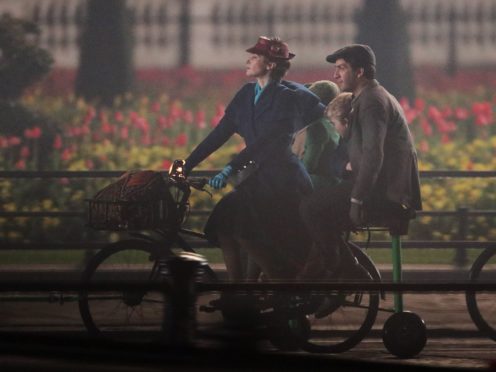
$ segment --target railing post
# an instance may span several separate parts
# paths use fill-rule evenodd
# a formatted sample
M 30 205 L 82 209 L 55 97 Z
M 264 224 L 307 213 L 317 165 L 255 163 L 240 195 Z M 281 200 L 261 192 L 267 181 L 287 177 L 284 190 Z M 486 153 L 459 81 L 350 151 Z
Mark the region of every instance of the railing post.
M 458 68 L 457 41 L 457 24 L 456 26 L 457 19 L 456 8 L 454 4 L 452 4 L 452 8 L 450 9 L 449 16 L 448 46 L 448 53 L 447 60 L 446 71 L 448 75 L 453 76 L 456 74 Z
M 458 226 L 458 240 L 466 240 L 467 236 L 468 228 L 468 208 L 464 206 L 457 208 L 459 225 Z M 465 246 L 464 248 L 461 246 L 457 248 L 454 259 L 454 265 L 459 268 L 463 268 L 468 264 L 468 260 Z
M 191 11 L 190 0 L 182 0 L 181 3 L 180 24 L 179 41 L 179 66 L 186 66 L 190 64 L 190 47 L 191 39 L 190 41 L 191 27 Z

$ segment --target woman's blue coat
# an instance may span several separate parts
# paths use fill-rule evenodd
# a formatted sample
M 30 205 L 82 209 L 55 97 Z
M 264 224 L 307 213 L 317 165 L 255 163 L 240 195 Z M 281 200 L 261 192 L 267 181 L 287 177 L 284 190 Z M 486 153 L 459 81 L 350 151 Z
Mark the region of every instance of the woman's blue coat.
M 240 232 L 248 238 L 257 228 L 268 225 L 259 220 L 272 214 L 275 208 L 287 208 L 291 205 L 291 212 L 296 222 L 298 204 L 301 197 L 312 190 L 311 180 L 302 163 L 291 151 L 291 144 L 294 133 L 323 115 L 324 107 L 316 96 L 302 85 L 288 81 L 272 82 L 267 85 L 256 104 L 254 105 L 255 83 L 248 83 L 241 88 L 227 107 L 224 116 L 216 127 L 195 149 L 186 160 L 186 167 L 188 172 L 226 142 L 236 132 L 244 139 L 246 146 L 229 164 L 235 169 L 239 169 L 250 161 L 255 161 L 260 167 L 253 177 L 237 191 L 239 195 L 228 195 L 220 201 L 213 213 L 215 224 L 234 223 L 253 226 L 253 229 L 243 229 L 247 233 Z M 234 209 L 251 209 L 249 218 L 228 217 L 222 210 L 227 208 Z M 258 202 L 251 202 L 252 198 Z M 232 220 L 222 222 L 228 218 Z

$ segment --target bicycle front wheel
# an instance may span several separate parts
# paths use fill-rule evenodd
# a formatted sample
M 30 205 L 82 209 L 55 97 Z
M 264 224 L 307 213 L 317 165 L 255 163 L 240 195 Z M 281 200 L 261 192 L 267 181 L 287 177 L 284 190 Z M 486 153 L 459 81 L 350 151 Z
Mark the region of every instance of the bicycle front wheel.
M 466 296 L 466 302 L 471 317 L 478 329 L 492 339 L 496 341 L 496 292 L 467 291 Z M 473 264 L 470 273 L 470 282 L 496 282 L 496 247 L 490 247 L 483 251 Z
M 165 303 L 163 293 L 132 289 L 134 290 L 104 291 L 94 291 L 82 290 L 79 294 L 79 310 L 85 326 L 92 335 L 99 336 L 120 341 L 154 341 L 160 334 L 164 317 Z M 83 273 L 82 278 L 83 282 L 88 284 L 101 282 L 108 283 L 123 281 L 129 281 L 146 284 L 159 280 L 160 275 L 158 266 L 156 262 L 158 250 L 155 244 L 145 240 L 131 239 L 110 244 L 99 252 L 90 260 Z

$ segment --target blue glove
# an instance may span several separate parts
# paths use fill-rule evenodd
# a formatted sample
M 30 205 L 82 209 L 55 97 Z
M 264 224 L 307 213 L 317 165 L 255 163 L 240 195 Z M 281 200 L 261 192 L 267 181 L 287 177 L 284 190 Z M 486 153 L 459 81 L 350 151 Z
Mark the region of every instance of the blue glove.
M 222 171 L 208 181 L 209 186 L 210 186 L 215 189 L 219 189 L 224 188 L 227 184 L 227 180 L 232 171 L 232 166 L 228 165 L 222 170 Z

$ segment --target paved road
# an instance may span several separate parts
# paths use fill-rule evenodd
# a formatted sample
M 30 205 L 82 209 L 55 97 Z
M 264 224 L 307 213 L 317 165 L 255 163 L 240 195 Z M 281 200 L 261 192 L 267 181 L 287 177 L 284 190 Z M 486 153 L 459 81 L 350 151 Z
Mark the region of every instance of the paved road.
M 343 370 L 398 369 L 397 364 L 401 365 L 401 369 L 438 367 L 447 369 L 455 367 L 470 370 L 489 369 L 490 361 L 496 359 L 496 342 L 480 336 L 467 312 L 463 293 L 448 293 L 404 294 L 405 309 L 415 312 L 423 318 L 427 327 L 428 342 L 421 354 L 414 359 L 400 360 L 389 354 L 382 343 L 381 330 L 390 313 L 380 312 L 371 334 L 354 349 L 339 355 L 312 355 L 304 353 L 281 354 L 264 345 L 262 354 L 251 352 L 244 356 L 235 348 L 213 349 L 210 340 L 197 339 L 198 348 L 190 354 L 166 354 L 162 348 L 154 350 L 144 349 L 138 345 L 111 347 L 107 345 L 95 345 L 95 341 L 89 341 L 78 312 L 76 297 L 70 293 L 33 293 L 21 300 L 13 301 L 15 293 L 4 293 L 0 299 L 0 370 L 35 371 L 142 371 L 171 370 L 271 370 L 277 369 L 300 370 L 322 370 L 328 367 L 335 371 Z M 466 273 L 442 267 L 433 268 L 413 267 L 405 269 L 405 279 L 414 281 L 425 280 L 459 281 L 467 278 Z M 79 277 L 79 273 L 72 268 L 63 273 L 59 270 L 40 271 L 38 267 L 35 271 L 18 272 L 18 280 L 61 280 Z M 221 326 L 220 314 L 202 314 L 197 317 L 201 327 Z M 381 307 L 392 308 L 392 297 L 389 293 L 386 300 L 381 302 Z M 13 278 L 13 273 L 6 270 L 0 270 L 0 278 Z M 386 280 L 391 276 L 386 268 L 381 268 Z M 491 369 L 496 371 L 496 364 Z
M 197 339 L 198 350 L 178 360 L 174 355 L 164 354 L 163 349 L 148 350 L 141 347 L 123 346 L 108 348 L 107 344 L 96 347 L 94 341 L 89 341 L 79 316 L 77 305 L 70 294 L 66 294 L 62 303 L 56 293 L 51 295 L 51 304 L 46 294 L 33 294 L 31 298 L 16 302 L 3 300 L 0 306 L 0 368 L 2 372 L 7 370 L 94 371 L 148 371 L 163 370 L 166 364 L 174 370 L 205 370 L 205 365 L 215 370 L 229 369 L 237 363 L 237 369 L 244 367 L 248 370 L 270 370 L 272 366 L 284 364 L 284 369 L 305 370 L 313 363 L 332 366 L 333 370 L 357 370 L 390 367 L 397 369 L 396 363 L 403 369 L 437 367 L 441 369 L 455 367 L 470 370 L 488 370 L 491 359 L 496 359 L 496 342 L 480 336 L 467 313 L 462 293 L 427 294 L 405 294 L 405 309 L 416 312 L 425 320 L 428 331 L 428 342 L 421 354 L 414 359 L 400 360 L 389 354 L 382 343 L 381 330 L 390 313 L 380 313 L 371 334 L 354 349 L 339 355 L 311 355 L 304 353 L 281 354 L 274 351 L 267 345 L 263 346 L 263 354 L 242 355 L 227 364 L 222 359 L 229 355 L 237 355 L 237 348 L 219 349 L 208 340 Z M 201 314 L 198 318 L 201 327 L 220 326 L 218 314 L 206 315 Z M 387 307 L 391 305 L 391 295 L 381 305 Z M 218 356 L 215 360 L 210 354 Z

